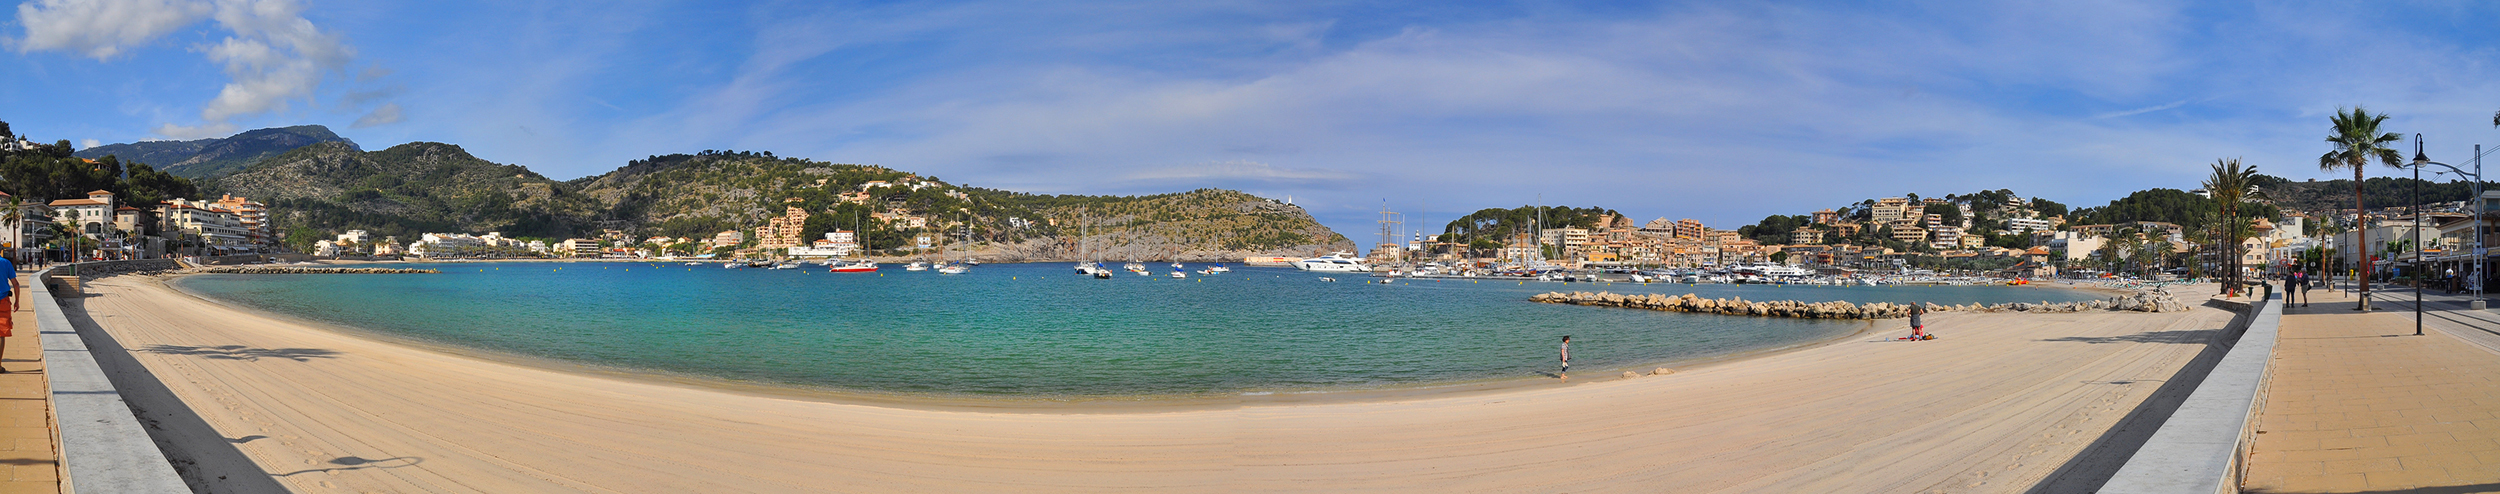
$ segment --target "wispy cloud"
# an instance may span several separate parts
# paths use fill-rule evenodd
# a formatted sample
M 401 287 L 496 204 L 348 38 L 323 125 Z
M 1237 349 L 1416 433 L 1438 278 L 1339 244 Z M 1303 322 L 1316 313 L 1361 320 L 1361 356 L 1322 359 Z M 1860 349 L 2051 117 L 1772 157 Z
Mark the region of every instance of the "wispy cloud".
M 2189 100 L 2181 100 L 2171 103 L 2122 111 L 2099 114 L 2092 117 L 2098 119 L 2106 119 L 2123 117 L 2178 108 L 2187 104 Z

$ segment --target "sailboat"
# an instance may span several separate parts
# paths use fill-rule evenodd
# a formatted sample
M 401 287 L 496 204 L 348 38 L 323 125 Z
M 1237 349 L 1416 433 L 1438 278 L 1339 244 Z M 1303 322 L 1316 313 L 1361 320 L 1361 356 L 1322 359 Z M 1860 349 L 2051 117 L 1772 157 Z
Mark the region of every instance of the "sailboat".
M 856 257 L 847 260 L 831 261 L 829 271 L 837 273 L 868 272 L 874 272 L 879 269 L 876 262 L 866 257 L 866 252 L 870 246 L 868 233 L 855 217 L 855 227 L 858 231 L 854 239 L 860 244 L 854 252 Z
M 940 262 L 936 269 L 938 273 L 947 275 L 962 274 L 969 272 L 969 266 L 959 262 L 948 262 L 947 257 L 947 245 L 942 234 L 939 239 L 940 245 Z M 971 234 L 967 220 L 965 227 L 967 238 Z

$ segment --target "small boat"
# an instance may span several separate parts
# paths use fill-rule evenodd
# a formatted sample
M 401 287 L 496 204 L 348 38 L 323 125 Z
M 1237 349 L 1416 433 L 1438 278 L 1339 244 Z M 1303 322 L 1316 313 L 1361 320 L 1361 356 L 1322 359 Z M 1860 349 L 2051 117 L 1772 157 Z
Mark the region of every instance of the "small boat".
M 1208 267 L 1204 270 L 1209 273 L 1224 273 L 1229 272 L 1232 270 L 1219 263 Z
M 1338 281 L 1332 277 L 1320 277 L 1318 281 L 1327 282 L 1333 282 Z
M 1185 272 L 1180 267 L 1175 267 L 1170 273 L 1170 277 L 1175 278 L 1186 278 L 1187 276 Z
M 1109 279 L 1113 277 L 1113 271 L 1097 262 L 1092 264 L 1090 268 L 1092 277 L 1096 279 Z
M 1124 270 L 1141 274 L 1146 274 L 1146 269 L 1144 264 L 1132 261 L 1124 265 Z
M 1176 261 L 1171 264 L 1171 267 L 1177 269 L 1186 269 L 1183 263 Z
M 736 269 L 744 267 L 744 263 L 732 262 L 726 262 L 728 263 L 723 263 L 721 267 L 725 269 Z
M 784 262 L 773 265 L 767 269 L 779 270 L 798 269 L 803 265 L 798 262 Z
M 964 262 L 966 265 L 976 267 L 981 265 L 981 262 L 976 259 L 969 259 Z
M 931 269 L 928 263 L 920 261 L 916 261 L 906 265 L 904 269 L 907 271 L 925 271 Z
M 830 270 L 832 272 L 873 272 L 878 270 L 878 266 L 874 261 L 868 260 L 857 260 L 853 261 L 846 261 L 835 263 Z
M 702 262 L 697 261 L 693 262 L 687 262 L 682 265 L 689 266 L 699 266 L 703 264 Z
M 950 275 L 959 274 L 966 274 L 969 270 L 969 266 L 961 263 L 950 263 L 937 268 L 937 273 Z

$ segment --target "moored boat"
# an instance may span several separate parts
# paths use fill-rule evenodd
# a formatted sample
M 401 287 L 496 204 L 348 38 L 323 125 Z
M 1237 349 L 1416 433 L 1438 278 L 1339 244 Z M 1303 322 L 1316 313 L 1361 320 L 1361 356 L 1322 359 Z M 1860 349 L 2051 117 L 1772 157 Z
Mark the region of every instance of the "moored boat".
M 1369 272 L 1371 267 L 1363 263 L 1361 259 L 1353 257 L 1351 253 L 1339 251 L 1325 256 L 1304 259 L 1293 263 L 1297 268 L 1307 271 L 1334 272 Z

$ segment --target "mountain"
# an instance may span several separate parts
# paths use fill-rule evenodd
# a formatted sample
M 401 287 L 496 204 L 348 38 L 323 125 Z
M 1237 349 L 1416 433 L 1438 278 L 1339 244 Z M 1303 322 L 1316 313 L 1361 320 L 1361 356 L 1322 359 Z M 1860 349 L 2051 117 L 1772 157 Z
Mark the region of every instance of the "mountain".
M 776 157 L 769 153 L 707 151 L 636 159 L 611 172 L 559 183 L 521 167 L 483 161 L 450 144 L 418 142 L 365 153 L 346 143 L 322 143 L 291 151 L 212 181 L 215 189 L 269 203 L 277 227 L 328 233 L 358 228 L 408 241 L 421 232 L 499 232 L 512 237 L 560 238 L 593 236 L 611 228 L 636 235 L 705 238 L 730 229 L 749 233 L 793 208 L 809 213 L 800 237 L 813 239 L 835 229 L 860 231 L 870 246 L 892 254 L 927 234 L 940 234 L 953 253 L 1000 261 L 1077 259 L 1079 247 L 1099 258 L 1230 260 L 1256 255 L 1293 256 L 1354 249 L 1353 242 L 1321 225 L 1298 207 L 1235 191 L 1213 189 L 1145 196 L 1041 195 L 961 186 L 891 168 Z M 1079 231 L 1090 234 L 1080 246 Z
M 77 157 L 93 159 L 109 155 L 117 156 L 124 162 L 146 163 L 168 173 L 191 179 L 213 178 L 238 171 L 252 164 L 307 145 L 329 142 L 344 143 L 348 149 L 359 149 L 352 141 L 337 135 L 321 125 L 300 126 L 252 130 L 228 137 L 187 141 L 149 141 L 92 147 L 75 153 Z
M 570 192 L 570 187 L 515 165 L 496 164 L 474 157 L 456 145 L 422 142 L 367 153 L 346 142 L 325 142 L 296 149 L 213 180 L 217 190 L 249 197 L 269 205 L 275 225 L 281 232 L 300 227 L 329 232 L 363 228 L 379 235 L 397 235 L 412 241 L 417 233 L 501 231 L 514 236 L 564 237 L 580 231 L 607 206 Z

